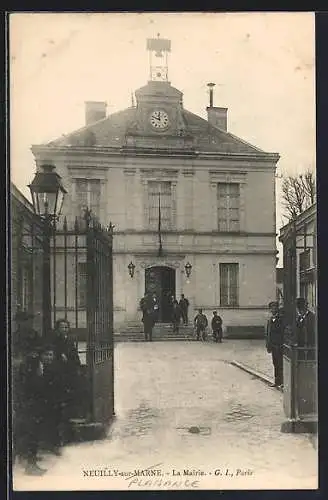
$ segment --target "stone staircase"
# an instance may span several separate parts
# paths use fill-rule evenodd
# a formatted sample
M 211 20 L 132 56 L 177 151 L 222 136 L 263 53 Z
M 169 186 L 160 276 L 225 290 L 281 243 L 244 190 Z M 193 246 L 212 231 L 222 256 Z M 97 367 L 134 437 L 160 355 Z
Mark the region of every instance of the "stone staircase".
M 179 334 L 173 333 L 171 324 L 163 323 L 156 323 L 153 329 L 153 341 L 176 341 L 189 340 L 187 341 L 195 340 L 193 325 L 180 325 L 179 330 Z M 144 341 L 143 322 L 136 322 L 134 323 L 128 323 L 121 328 L 120 331 L 114 334 L 114 342 L 137 342 Z

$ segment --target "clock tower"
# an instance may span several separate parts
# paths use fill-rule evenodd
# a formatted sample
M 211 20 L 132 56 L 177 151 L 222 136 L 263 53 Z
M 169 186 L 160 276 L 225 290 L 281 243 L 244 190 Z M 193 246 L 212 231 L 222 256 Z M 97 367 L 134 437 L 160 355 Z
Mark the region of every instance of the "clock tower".
M 149 53 L 149 61 L 150 71 L 149 80 L 151 81 L 168 82 L 168 54 L 171 50 L 171 41 L 167 39 L 160 38 L 160 34 L 158 34 L 157 38 L 147 39 L 147 49 Z
M 127 143 L 131 144 L 135 143 L 141 146 L 143 141 L 141 139 L 143 136 L 145 144 L 154 147 L 159 147 L 164 144 L 169 145 L 169 140 L 173 141 L 172 145 L 179 137 L 179 142 L 185 146 L 183 138 L 187 138 L 188 147 L 190 147 L 191 142 L 184 119 L 183 114 L 182 92 L 172 86 L 168 80 L 168 54 L 171 50 L 171 40 L 160 38 L 158 34 L 158 38 L 147 39 L 147 50 L 149 53 L 149 80 L 147 85 L 136 90 L 135 94 L 137 102 L 136 111 L 133 121 L 127 129 Z

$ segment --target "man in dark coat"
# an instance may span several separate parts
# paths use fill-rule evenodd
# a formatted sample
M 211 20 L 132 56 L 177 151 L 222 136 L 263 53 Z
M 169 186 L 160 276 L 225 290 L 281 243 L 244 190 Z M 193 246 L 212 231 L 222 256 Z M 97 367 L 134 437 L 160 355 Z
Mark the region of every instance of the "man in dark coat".
M 65 319 L 59 319 L 56 323 L 53 335 L 49 337 L 49 343 L 52 344 L 55 351 L 55 355 L 57 360 L 62 361 L 66 364 L 68 369 L 75 370 L 81 365 L 77 347 L 76 344 L 70 334 L 70 327 L 69 322 Z
M 141 306 L 143 313 L 142 322 L 143 320 L 144 329 L 145 341 L 152 341 L 152 333 L 155 322 L 154 313 L 154 302 L 152 296 L 147 292 L 144 297 L 141 301 Z
M 182 318 L 184 325 L 187 325 L 188 323 L 188 314 L 189 300 L 183 295 L 185 294 L 181 294 L 181 298 L 179 302 L 180 310 L 181 310 Z
M 15 377 L 14 398 L 14 432 L 19 433 L 13 443 L 17 445 L 14 451 L 15 455 L 27 461 L 26 462 L 25 473 L 29 475 L 42 475 L 47 471 L 38 466 L 37 461 L 37 453 L 40 448 L 40 425 L 42 417 L 42 395 L 40 391 L 41 365 L 39 352 L 32 349 L 22 354 L 21 362 L 17 368 L 17 372 Z
M 25 472 L 29 475 L 42 475 L 47 471 L 38 466 L 37 461 L 37 454 L 40 444 L 40 421 L 41 417 L 40 406 L 39 381 L 40 373 L 40 356 L 41 338 L 33 328 L 33 315 L 27 312 L 21 311 L 16 314 L 15 318 L 17 325 L 17 329 L 13 336 L 12 342 L 13 350 L 12 354 L 13 412 L 13 462 L 16 457 L 26 461 Z
M 179 328 L 181 317 L 181 309 L 179 305 L 177 300 L 174 300 L 173 305 L 172 313 L 172 317 L 173 333 L 179 333 Z
M 194 323 L 196 330 L 196 334 L 198 342 L 199 341 L 201 337 L 204 342 L 206 339 L 206 329 L 208 325 L 208 321 L 206 315 L 204 314 L 203 313 L 202 309 L 199 309 L 197 314 L 194 319 Z
M 273 386 L 279 388 L 283 386 L 283 354 L 284 332 L 284 322 L 283 317 L 279 309 L 278 302 L 274 301 L 269 304 L 271 315 L 267 323 L 266 340 L 267 353 L 271 353 L 274 370 L 274 382 Z
M 211 326 L 213 334 L 213 339 L 214 337 L 215 342 L 219 342 L 222 343 L 222 319 L 217 313 L 217 311 L 214 311 L 213 314 L 212 323 L 211 321 Z
M 46 449 L 56 455 L 60 455 L 62 442 L 61 427 L 64 421 L 63 411 L 65 407 L 65 398 L 64 396 L 66 387 L 65 374 L 62 369 L 62 362 L 56 359 L 55 350 L 52 344 L 46 343 L 42 349 L 41 354 L 41 359 L 42 367 L 39 381 L 43 404 L 41 414 L 41 432 Z
M 33 322 L 34 314 L 24 311 L 20 311 L 15 315 L 15 319 L 17 326 L 17 328 L 13 335 L 12 343 L 13 349 L 13 355 L 16 356 L 29 352 L 34 349 L 37 351 L 41 344 L 41 338 L 37 332 L 37 331 L 33 329 Z
M 69 420 L 77 415 L 80 403 L 79 399 L 81 378 L 81 364 L 76 343 L 72 337 L 70 331 L 70 324 L 65 318 L 57 320 L 53 334 L 47 339 L 49 344 L 53 346 L 55 357 L 57 361 L 61 366 L 61 370 L 65 384 L 65 388 L 61 398 L 64 405 L 63 415 L 65 413 L 66 428 L 65 430 L 66 438 L 69 439 L 70 432 L 70 427 Z
M 296 322 L 296 342 L 299 347 L 315 347 L 316 343 L 315 336 L 315 316 L 308 308 L 307 301 L 303 298 L 298 298 L 296 302 L 297 311 Z

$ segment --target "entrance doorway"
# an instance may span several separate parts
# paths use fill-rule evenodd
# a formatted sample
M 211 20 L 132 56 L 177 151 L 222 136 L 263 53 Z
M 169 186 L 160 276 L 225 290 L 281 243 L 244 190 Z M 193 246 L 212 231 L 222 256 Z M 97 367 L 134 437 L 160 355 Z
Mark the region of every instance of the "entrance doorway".
M 155 266 L 145 270 L 145 292 L 156 293 L 159 301 L 159 322 L 167 323 L 171 322 L 171 305 L 170 298 L 172 294 L 175 297 L 176 290 L 175 269 L 163 266 Z

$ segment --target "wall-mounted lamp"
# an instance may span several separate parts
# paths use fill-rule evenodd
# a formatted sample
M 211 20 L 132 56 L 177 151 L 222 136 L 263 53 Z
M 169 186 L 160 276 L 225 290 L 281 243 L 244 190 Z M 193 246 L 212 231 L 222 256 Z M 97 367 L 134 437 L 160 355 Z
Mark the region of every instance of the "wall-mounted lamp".
M 135 266 L 136 268 L 135 263 L 134 265 L 132 261 L 131 261 L 128 266 L 128 269 L 130 277 L 133 278 L 135 269 Z
M 192 266 L 189 261 L 185 264 L 184 268 L 185 266 L 185 270 L 187 278 L 189 278 L 191 274 Z

